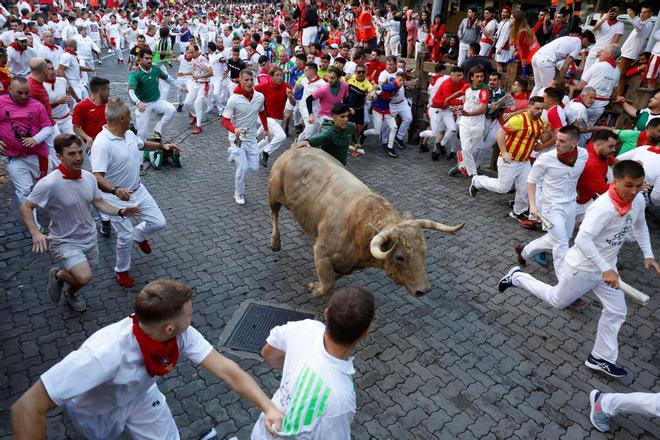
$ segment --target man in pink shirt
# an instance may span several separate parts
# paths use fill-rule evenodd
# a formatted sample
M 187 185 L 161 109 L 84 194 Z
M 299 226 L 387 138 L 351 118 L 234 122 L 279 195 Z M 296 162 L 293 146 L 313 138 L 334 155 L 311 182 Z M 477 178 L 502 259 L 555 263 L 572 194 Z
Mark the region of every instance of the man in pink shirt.
M 348 85 L 339 79 L 343 76 L 343 72 L 334 66 L 329 68 L 325 78 L 328 83 L 320 87 L 307 97 L 306 104 L 309 114 L 309 120 L 310 124 L 314 124 L 313 105 L 313 101 L 319 99 L 319 106 L 318 115 L 321 121 L 327 120 L 332 121 L 332 108 L 336 103 L 343 102 L 344 98 L 348 95 Z
M 53 132 L 51 120 L 43 104 L 31 97 L 28 81 L 22 77 L 16 76 L 11 81 L 8 94 L 0 95 L 0 155 L 7 157 L 7 169 L 15 191 L 19 206 L 30 192 L 36 181 L 48 173 L 48 150 L 45 141 Z

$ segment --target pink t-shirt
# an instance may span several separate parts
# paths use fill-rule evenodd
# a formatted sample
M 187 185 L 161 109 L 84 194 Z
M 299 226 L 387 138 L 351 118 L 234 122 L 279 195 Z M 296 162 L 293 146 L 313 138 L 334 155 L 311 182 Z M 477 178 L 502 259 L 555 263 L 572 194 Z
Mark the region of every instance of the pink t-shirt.
M 21 105 L 14 102 L 9 94 L 0 96 L 0 138 L 5 144 L 6 156 L 13 158 L 27 156 L 35 154 L 41 157 L 45 157 L 49 154 L 45 142 L 39 143 L 33 147 L 25 147 L 22 143 L 23 138 L 33 137 L 43 129 L 52 125 L 51 120 L 44 105 L 34 98 L 30 97 L 25 105 Z
M 348 86 L 345 81 L 340 81 L 339 93 L 336 96 L 332 94 L 329 84 L 325 84 L 312 93 L 313 98 L 319 100 L 319 105 L 318 116 L 321 117 L 323 116 L 332 117 L 331 110 L 335 103 L 342 102 L 344 98 L 348 95 Z

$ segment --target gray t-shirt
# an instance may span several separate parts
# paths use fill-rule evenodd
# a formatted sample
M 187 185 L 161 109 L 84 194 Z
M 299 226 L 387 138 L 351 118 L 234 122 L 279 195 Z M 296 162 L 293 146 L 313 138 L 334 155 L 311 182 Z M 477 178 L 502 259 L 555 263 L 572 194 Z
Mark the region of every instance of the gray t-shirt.
M 56 169 L 37 182 L 27 199 L 47 211 L 51 219 L 49 227 L 49 239 L 52 241 L 86 243 L 93 239 L 97 233 L 96 226 L 91 214 L 90 206 L 94 200 L 102 198 L 96 179 L 90 172 L 82 170 L 82 177 L 78 179 L 64 179 L 63 175 L 60 170 Z

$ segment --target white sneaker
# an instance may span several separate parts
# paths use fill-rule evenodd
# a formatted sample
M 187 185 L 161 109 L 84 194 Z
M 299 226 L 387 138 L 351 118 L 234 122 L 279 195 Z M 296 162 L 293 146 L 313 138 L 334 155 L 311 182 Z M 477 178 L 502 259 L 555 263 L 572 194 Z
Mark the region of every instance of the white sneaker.
M 244 205 L 245 204 L 245 200 L 243 196 L 235 194 L 234 196 L 236 203 L 240 205 Z

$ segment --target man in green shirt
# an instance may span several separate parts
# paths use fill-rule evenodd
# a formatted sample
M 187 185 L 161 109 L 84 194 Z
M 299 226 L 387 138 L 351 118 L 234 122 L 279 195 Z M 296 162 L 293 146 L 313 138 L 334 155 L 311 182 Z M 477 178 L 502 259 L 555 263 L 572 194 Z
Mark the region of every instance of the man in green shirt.
M 622 142 L 622 146 L 617 156 L 638 147 L 647 145 L 654 146 L 660 146 L 660 118 L 655 118 L 649 122 L 646 129 L 642 131 L 633 130 L 629 129 L 625 130 L 615 130 L 615 132 Z
M 128 82 L 129 96 L 131 100 L 136 106 L 136 122 L 139 138 L 145 141 L 150 119 L 152 113 L 161 114 L 162 118 L 158 122 L 154 128 L 154 138 L 161 138 L 162 127 L 169 123 L 177 109 L 165 99 L 161 99 L 159 87 L 159 80 L 162 79 L 172 86 L 177 87 L 175 79 L 167 74 L 159 66 L 152 66 L 153 53 L 150 49 L 146 48 L 140 52 L 138 60 L 138 68 L 130 74 Z
M 292 148 L 299 148 L 312 146 L 321 149 L 335 158 L 344 165 L 346 165 L 346 159 L 350 145 L 355 145 L 359 143 L 356 136 L 355 127 L 353 123 L 348 122 L 349 117 L 352 110 L 347 104 L 341 103 L 337 103 L 332 107 L 332 111 L 333 122 L 327 121 L 322 125 L 320 134 L 310 137 L 304 141 L 292 144 Z
M 642 131 L 647 128 L 650 121 L 660 117 L 660 89 L 651 97 L 648 103 L 648 107 L 643 109 L 637 109 L 627 102 L 626 101 L 624 96 L 618 96 L 616 102 L 622 105 L 624 111 L 631 117 L 636 119 L 634 129 L 637 131 Z

